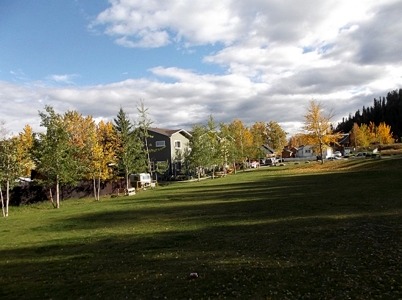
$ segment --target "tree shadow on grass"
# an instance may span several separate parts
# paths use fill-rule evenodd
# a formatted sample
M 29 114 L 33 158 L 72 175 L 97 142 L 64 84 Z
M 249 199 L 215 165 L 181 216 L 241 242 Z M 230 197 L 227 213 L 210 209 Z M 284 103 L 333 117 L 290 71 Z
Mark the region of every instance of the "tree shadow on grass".
M 396 211 L 400 211 L 402 205 L 399 196 L 398 177 L 394 177 L 393 181 L 387 179 L 388 186 L 376 184 L 379 179 L 368 176 L 363 178 L 347 176 L 343 173 L 330 174 L 296 176 L 279 178 L 264 178 L 259 181 L 236 183 L 229 183 L 224 181 L 220 184 L 213 182 L 201 185 L 194 184 L 186 187 L 153 192 L 143 197 L 139 194 L 130 199 L 122 198 L 113 202 L 113 211 L 106 210 L 92 213 L 82 213 L 78 217 L 56 220 L 54 224 L 36 230 L 81 230 L 103 228 L 110 228 L 122 226 L 129 227 L 139 227 L 146 232 L 148 226 L 150 234 L 155 226 L 159 230 L 164 227 L 174 228 L 184 226 L 191 228 L 201 228 L 205 225 L 219 225 L 236 224 L 236 222 L 262 222 L 286 219 L 334 216 L 333 218 L 355 215 L 391 214 Z
M 219 299 L 224 298 L 257 299 L 273 298 L 282 299 L 310 299 L 347 298 L 364 299 L 381 298 L 397 299 L 402 296 L 401 279 L 401 203 L 398 191 L 398 178 L 387 178 L 390 187 L 378 187 L 376 176 L 350 177 L 345 173 L 295 176 L 289 178 L 262 178 L 253 182 L 193 184 L 179 190 L 174 188 L 127 199 L 119 199 L 114 202 L 114 210 L 81 214 L 77 217 L 56 218 L 51 225 L 39 226 L 31 230 L 44 234 L 60 232 L 60 239 L 44 241 L 41 245 L 1 251 L 0 296 L 5 299 L 127 299 L 167 298 L 172 299 Z M 198 279 L 188 279 L 191 272 L 198 272 Z
M 108 237 L 93 238 L 89 235 L 84 238 L 48 245 L 1 251 L 0 296 L 5 299 L 95 299 L 121 299 L 125 298 L 146 299 L 154 298 L 183 299 L 234 298 L 249 299 L 278 298 L 321 298 L 366 298 L 387 297 L 395 299 L 402 295 L 401 282 L 401 253 L 400 244 L 401 214 L 383 216 L 355 216 L 342 219 L 324 218 L 298 218 L 255 224 L 209 226 L 199 229 L 147 234 L 115 234 Z M 189 274 L 197 271 L 198 278 L 190 279 Z

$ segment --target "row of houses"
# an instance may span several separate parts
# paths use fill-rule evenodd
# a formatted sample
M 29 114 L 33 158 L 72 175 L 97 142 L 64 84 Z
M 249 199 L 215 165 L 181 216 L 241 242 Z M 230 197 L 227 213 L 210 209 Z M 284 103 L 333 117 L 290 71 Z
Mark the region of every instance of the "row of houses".
M 161 162 L 165 162 L 169 165 L 168 174 L 174 176 L 180 173 L 182 166 L 182 158 L 189 146 L 189 142 L 192 134 L 183 129 L 174 129 L 150 128 L 149 131 L 148 145 L 150 150 L 150 159 L 152 163 Z M 281 153 L 277 153 L 267 145 L 262 145 L 262 149 L 265 154 L 265 157 L 280 156 L 284 159 L 315 159 L 318 155 L 313 145 L 305 145 L 298 147 L 285 147 Z M 344 134 L 338 142 L 337 148 L 327 147 L 324 149 L 323 156 L 324 158 L 333 156 L 334 152 L 338 150 L 344 153 L 344 149 L 349 145 L 349 134 Z
M 167 162 L 169 166 L 168 174 L 174 176 L 180 173 L 182 167 L 181 160 L 189 146 L 189 142 L 191 135 L 188 131 L 181 129 L 173 130 L 175 129 L 150 128 L 149 131 L 150 136 L 148 140 L 148 145 L 150 150 L 150 159 L 152 163 L 161 162 Z M 285 147 L 281 153 L 277 153 L 267 145 L 262 145 L 262 149 L 266 157 L 280 156 L 284 159 L 294 158 L 299 159 L 313 159 L 317 157 L 317 154 L 312 145 L 306 145 L 298 147 Z M 324 158 L 328 157 L 333 155 L 334 151 L 343 149 L 349 145 L 349 135 L 345 133 L 342 137 L 337 148 L 327 147 L 323 154 Z
M 318 153 L 316 151 L 314 145 L 303 145 L 299 147 L 290 147 L 286 146 L 281 153 L 281 157 L 285 159 L 288 158 L 296 158 L 307 159 L 317 157 Z M 345 155 L 350 144 L 350 134 L 342 134 L 336 145 L 329 147 L 325 147 L 323 150 L 323 157 L 325 158 L 333 156 L 335 151 L 340 151 L 344 155 Z

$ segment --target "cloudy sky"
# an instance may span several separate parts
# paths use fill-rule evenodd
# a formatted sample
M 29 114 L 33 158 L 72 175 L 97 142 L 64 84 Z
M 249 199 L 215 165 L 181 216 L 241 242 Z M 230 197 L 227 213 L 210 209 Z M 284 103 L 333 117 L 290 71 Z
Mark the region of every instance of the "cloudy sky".
M 113 120 L 121 106 L 135 121 L 140 100 L 148 107 L 153 126 L 190 129 L 194 123 L 205 123 L 211 113 L 217 122 L 229 122 L 237 118 L 249 125 L 257 121 L 277 121 L 287 131 L 293 133 L 299 131 L 309 101 L 314 99 L 335 112 L 334 123 L 365 106 L 371 106 L 374 99 L 402 86 L 402 0 L 188 0 L 100 0 L 94 1 L 80 0 L 50 1 L 0 0 L 0 118 L 11 133 L 19 133 L 26 123 L 40 131 L 38 111 L 50 104 L 59 114 L 71 109 L 98 119 Z

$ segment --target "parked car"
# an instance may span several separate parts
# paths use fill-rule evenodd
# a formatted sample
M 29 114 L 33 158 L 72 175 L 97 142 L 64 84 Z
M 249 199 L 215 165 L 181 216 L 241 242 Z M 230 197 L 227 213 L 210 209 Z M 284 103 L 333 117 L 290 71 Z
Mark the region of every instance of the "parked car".
M 333 155 L 336 159 L 336 157 L 339 157 L 337 158 L 342 157 L 342 153 L 339 151 L 335 151 Z
M 260 165 L 258 161 L 252 161 L 250 164 L 251 168 L 258 168 Z
M 367 152 L 360 152 L 356 153 L 356 155 L 354 155 L 354 158 L 366 158 L 368 154 Z

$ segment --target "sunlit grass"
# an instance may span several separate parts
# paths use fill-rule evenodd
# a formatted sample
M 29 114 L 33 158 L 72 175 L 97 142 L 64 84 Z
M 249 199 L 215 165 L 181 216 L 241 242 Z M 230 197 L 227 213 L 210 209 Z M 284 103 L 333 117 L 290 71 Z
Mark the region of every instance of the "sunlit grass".
M 402 161 L 398 159 L 354 160 L 329 162 L 323 165 L 315 162 L 308 164 L 287 164 L 283 167 L 263 168 L 217 179 L 198 182 L 163 185 L 154 190 L 148 190 L 131 197 L 105 198 L 98 202 L 88 199 L 62 201 L 61 209 L 55 210 L 47 203 L 11 208 L 9 218 L 0 220 L 0 297 L 7 299 L 138 299 L 162 298 L 175 299 L 212 299 L 229 298 L 252 299 L 349 298 L 366 299 L 381 298 L 398 299 L 402 294 L 401 261 Z M 190 280 L 189 274 L 195 272 L 200 276 Z

